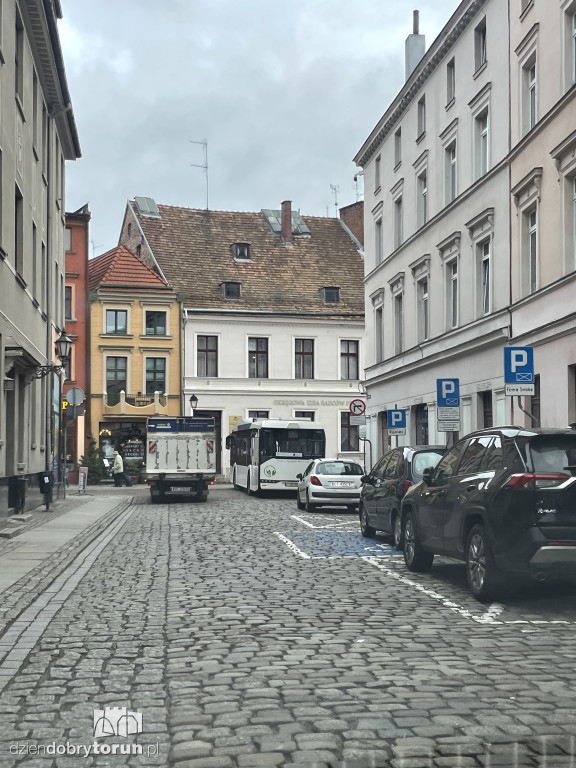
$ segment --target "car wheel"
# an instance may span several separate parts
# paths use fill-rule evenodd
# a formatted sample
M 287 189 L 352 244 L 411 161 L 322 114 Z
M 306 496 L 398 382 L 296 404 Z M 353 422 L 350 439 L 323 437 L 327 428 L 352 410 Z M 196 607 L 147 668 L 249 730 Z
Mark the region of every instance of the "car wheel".
M 432 566 L 434 555 L 423 550 L 420 543 L 416 521 L 413 512 L 408 512 L 404 521 L 404 560 L 409 571 L 416 572 L 426 572 L 430 570 Z
M 308 493 L 307 491 L 306 498 L 306 502 L 305 507 L 307 512 L 312 513 L 316 511 L 317 509 L 317 505 L 313 503 L 311 503 L 309 497 Z
M 495 563 L 490 543 L 487 538 L 484 527 L 476 523 L 469 532 L 466 545 L 466 567 L 467 579 L 470 591 L 475 598 L 482 602 L 488 602 L 494 600 L 500 589 L 502 581 L 501 574 Z
M 300 510 L 306 509 L 305 508 L 306 505 L 300 500 L 300 494 L 298 490 L 297 491 L 296 499 L 297 507 Z
M 400 516 L 398 513 L 394 513 L 392 522 L 393 544 L 395 549 L 399 551 L 403 550 L 403 541 L 402 524 Z
M 363 537 L 369 538 L 373 538 L 376 533 L 376 529 L 371 526 L 368 521 L 368 516 L 364 505 L 361 503 L 359 512 L 361 532 Z

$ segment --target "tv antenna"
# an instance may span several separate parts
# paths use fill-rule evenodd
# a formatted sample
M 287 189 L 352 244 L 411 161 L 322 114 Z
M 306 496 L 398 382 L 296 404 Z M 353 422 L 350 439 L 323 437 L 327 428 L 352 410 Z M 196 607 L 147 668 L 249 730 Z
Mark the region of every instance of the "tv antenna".
M 203 156 L 204 162 L 201 164 L 191 164 L 190 163 L 191 167 L 196 167 L 204 169 L 206 178 L 206 210 L 210 209 L 209 208 L 209 193 L 208 170 L 208 145 L 207 140 L 198 141 L 190 140 L 190 143 L 202 145 L 203 149 Z
M 331 190 L 334 195 L 335 215 L 336 218 L 338 218 L 338 200 L 339 186 L 337 185 L 330 184 L 330 186 Z

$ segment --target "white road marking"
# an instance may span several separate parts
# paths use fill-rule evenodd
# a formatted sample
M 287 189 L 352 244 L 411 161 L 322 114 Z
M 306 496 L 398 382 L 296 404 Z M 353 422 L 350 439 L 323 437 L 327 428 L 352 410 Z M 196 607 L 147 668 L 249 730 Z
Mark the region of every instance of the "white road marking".
M 278 532 L 275 532 L 275 536 L 276 535 L 288 545 L 288 547 L 301 557 L 305 559 L 311 559 L 311 556 L 305 553 L 296 546 L 292 541 L 282 534 Z
M 292 518 L 300 522 L 310 528 L 319 530 L 330 529 L 344 530 L 339 526 L 350 526 L 350 520 L 340 521 L 333 518 L 322 518 L 324 522 L 332 520 L 333 522 L 326 525 L 316 525 L 308 521 L 297 515 L 291 515 Z M 354 529 L 350 529 L 345 532 L 359 532 L 359 527 Z

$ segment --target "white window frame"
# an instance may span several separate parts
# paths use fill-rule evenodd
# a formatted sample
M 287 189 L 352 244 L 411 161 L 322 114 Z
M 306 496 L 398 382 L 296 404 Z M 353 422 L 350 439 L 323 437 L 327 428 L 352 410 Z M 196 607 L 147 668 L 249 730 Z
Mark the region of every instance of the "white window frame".
M 447 64 L 446 70 L 447 82 L 447 107 L 451 105 L 455 100 L 456 79 L 455 60 L 454 56 Z
M 460 256 L 461 231 L 455 231 L 446 239 L 437 245 L 443 265 L 444 273 L 445 317 L 445 330 L 448 332 L 459 326 L 460 320 L 459 300 Z
M 394 337 L 394 355 L 401 354 L 405 347 L 405 328 L 404 321 L 405 317 L 404 308 L 404 297 L 405 293 L 404 288 L 404 272 L 400 272 L 389 281 L 389 284 L 393 299 L 393 315 Z
M 479 72 L 487 63 L 487 39 L 486 18 L 485 15 L 481 22 L 475 27 L 474 34 L 474 45 L 475 67 L 475 74 Z
M 417 192 L 418 196 L 417 203 L 417 223 L 419 228 L 425 225 L 428 220 L 428 195 L 427 172 L 427 168 L 417 175 Z
M 383 262 L 384 254 L 383 231 L 383 220 L 381 215 L 375 222 L 374 236 L 375 254 L 375 266 L 377 266 Z
M 538 212 L 541 195 L 542 167 L 534 167 L 519 183 L 512 187 L 512 193 L 516 207 L 517 217 L 517 234 L 519 246 L 518 262 L 520 281 L 520 291 L 522 296 L 527 296 L 533 293 L 538 288 L 540 277 L 539 271 Z
M 167 354 L 157 353 L 148 353 L 144 355 L 143 368 L 143 386 L 142 393 L 150 396 L 154 393 L 146 393 L 146 385 L 147 363 L 148 359 L 160 359 L 164 360 L 164 392 L 157 390 L 160 395 L 168 395 L 169 391 L 169 357 Z
M 474 258 L 476 317 L 480 318 L 485 317 L 493 311 L 494 296 L 493 291 L 493 264 L 494 218 L 494 208 L 487 208 L 476 216 L 466 224 L 472 243 Z
M 562 179 L 562 197 L 561 201 L 562 211 L 562 249 L 564 257 L 561 267 L 564 274 L 568 274 L 576 269 L 576 131 L 573 131 L 565 140 L 550 153 L 555 163 L 558 173 Z
M 525 280 L 525 293 L 531 294 L 537 291 L 539 284 L 539 250 L 538 227 L 538 206 L 535 205 L 522 212 L 523 222 L 522 259 L 526 275 Z
M 478 297 L 479 305 L 479 312 L 480 316 L 485 316 L 489 315 L 492 309 L 492 239 L 489 237 L 478 243 L 476 247 L 477 251 L 477 257 L 478 281 L 480 292 Z
M 402 130 L 400 126 L 395 132 L 394 137 L 394 155 L 395 169 L 401 165 L 402 159 Z
M 421 139 L 425 135 L 426 131 L 426 98 L 425 94 L 420 97 L 417 103 L 417 141 Z

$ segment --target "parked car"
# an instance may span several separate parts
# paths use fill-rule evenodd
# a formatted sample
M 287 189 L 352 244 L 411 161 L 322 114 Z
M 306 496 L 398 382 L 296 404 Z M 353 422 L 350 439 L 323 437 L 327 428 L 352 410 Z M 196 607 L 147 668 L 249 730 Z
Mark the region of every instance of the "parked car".
M 360 496 L 359 513 L 362 536 L 373 537 L 378 530 L 392 535 L 395 549 L 402 549 L 401 502 L 404 495 L 410 486 L 421 481 L 425 469 L 436 465 L 446 449 L 440 446 L 416 446 L 412 447 L 397 447 L 385 453 L 368 474 L 362 478 L 364 485 Z
M 309 512 L 314 512 L 319 506 L 346 506 L 350 512 L 354 512 L 358 505 L 364 471 L 361 465 L 353 461 L 338 459 L 323 458 L 312 461 L 303 474 L 298 474 L 297 501 L 298 509 L 305 509 Z
M 469 590 L 480 602 L 497 599 L 512 576 L 529 574 L 542 581 L 550 575 L 576 574 L 576 429 L 527 429 L 519 427 L 501 427 L 472 433 L 459 441 L 445 454 L 435 468 L 424 473 L 423 482 L 409 490 L 402 502 L 402 523 L 404 535 L 404 558 L 409 571 L 430 571 L 435 553 L 465 561 Z

